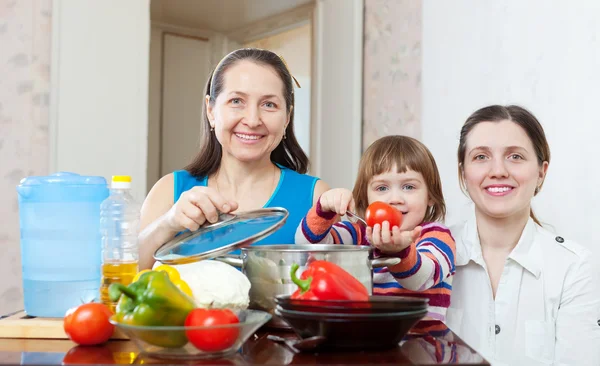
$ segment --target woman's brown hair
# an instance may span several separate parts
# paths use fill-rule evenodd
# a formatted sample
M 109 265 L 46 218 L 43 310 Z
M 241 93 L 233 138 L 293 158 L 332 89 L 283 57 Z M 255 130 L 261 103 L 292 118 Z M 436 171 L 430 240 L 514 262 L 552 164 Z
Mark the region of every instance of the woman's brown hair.
M 524 130 L 531 141 L 534 148 L 539 166 L 542 166 L 544 162 L 550 162 L 550 148 L 543 128 L 537 118 L 529 111 L 522 107 L 514 105 L 505 106 L 497 105 L 492 105 L 480 109 L 476 111 L 468 117 L 463 126 L 460 133 L 458 152 L 458 164 L 459 181 L 463 191 L 466 192 L 466 187 L 463 176 L 463 165 L 465 161 L 466 149 L 466 141 L 469 134 L 475 126 L 482 122 L 499 122 L 507 120 L 516 124 Z M 532 208 L 529 214 L 536 224 L 542 226 L 540 222 L 535 215 Z M 543 182 L 536 189 L 534 196 L 538 194 L 542 187 Z
M 411 170 L 422 174 L 428 190 L 429 198 L 433 201 L 433 205 L 428 208 L 423 221 L 428 222 L 441 221 L 445 220 L 446 209 L 440 175 L 434 157 L 424 144 L 413 138 L 406 136 L 395 135 L 381 138 L 377 140 L 369 146 L 361 158 L 358 175 L 353 190 L 353 196 L 355 200 L 357 213 L 364 217 L 365 211 L 369 204 L 367 192 L 369 183 L 374 176 L 387 172 L 395 166 L 398 172 L 402 173 Z
M 284 133 L 285 137 L 271 153 L 270 157 L 272 162 L 283 166 L 302 174 L 306 173 L 308 169 L 308 158 L 297 141 L 294 132 L 294 93 L 292 76 L 282 58 L 270 51 L 253 48 L 237 49 L 224 57 L 209 76 L 205 88 L 205 93 L 210 99 L 210 103 L 214 105 L 215 101 L 224 88 L 224 76 L 228 69 L 239 61 L 248 60 L 258 64 L 270 66 L 276 71 L 283 83 L 283 93 L 286 104 L 286 110 L 289 115 L 289 123 Z M 203 103 L 202 116 L 200 131 L 200 143 L 199 152 L 191 163 L 184 168 L 195 177 L 209 176 L 215 173 L 220 165 L 222 154 L 222 148 L 215 135 L 211 131 L 205 103 Z

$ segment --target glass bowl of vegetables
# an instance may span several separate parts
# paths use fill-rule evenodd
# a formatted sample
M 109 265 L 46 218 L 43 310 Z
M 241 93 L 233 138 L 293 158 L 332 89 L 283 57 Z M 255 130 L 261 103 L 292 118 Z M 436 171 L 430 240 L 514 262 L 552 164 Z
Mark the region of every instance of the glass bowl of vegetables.
M 232 311 L 227 309 L 199 309 L 194 310 L 188 315 L 185 326 L 152 326 L 128 324 L 117 322 L 113 317 L 110 322 L 115 325 L 133 341 L 139 349 L 141 353 L 147 356 L 164 359 L 196 359 L 228 357 L 238 351 L 241 347 L 254 333 L 271 319 L 271 314 L 263 311 L 251 310 Z

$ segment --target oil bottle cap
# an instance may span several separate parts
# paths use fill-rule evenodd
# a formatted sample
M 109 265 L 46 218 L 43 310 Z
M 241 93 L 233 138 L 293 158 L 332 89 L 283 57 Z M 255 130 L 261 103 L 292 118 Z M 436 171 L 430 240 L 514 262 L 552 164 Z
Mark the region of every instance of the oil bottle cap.
M 131 188 L 131 176 L 125 175 L 114 175 L 116 176 L 112 176 L 112 182 L 111 186 L 112 188 L 121 189 L 127 189 Z

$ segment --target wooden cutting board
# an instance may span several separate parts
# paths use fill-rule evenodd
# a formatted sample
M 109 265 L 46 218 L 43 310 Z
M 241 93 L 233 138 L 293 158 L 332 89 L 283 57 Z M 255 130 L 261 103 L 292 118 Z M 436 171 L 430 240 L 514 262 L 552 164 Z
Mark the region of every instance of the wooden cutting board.
M 21 311 L 1 319 L 0 320 L 0 338 L 27 338 L 50 339 L 69 339 L 64 331 L 62 318 L 42 318 L 27 316 L 24 311 Z M 129 339 L 118 329 L 116 329 L 111 339 Z

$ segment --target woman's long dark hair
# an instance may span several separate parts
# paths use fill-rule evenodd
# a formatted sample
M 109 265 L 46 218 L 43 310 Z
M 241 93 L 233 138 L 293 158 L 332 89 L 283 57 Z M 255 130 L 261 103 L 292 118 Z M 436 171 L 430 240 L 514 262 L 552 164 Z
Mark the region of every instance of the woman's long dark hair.
M 306 173 L 308 169 L 308 158 L 299 144 L 294 133 L 294 102 L 293 79 L 284 61 L 276 54 L 270 51 L 252 48 L 243 48 L 229 54 L 218 64 L 209 77 L 205 89 L 205 94 L 209 96 L 211 105 L 214 105 L 216 99 L 223 89 L 224 85 L 224 75 L 231 66 L 242 60 L 249 60 L 258 64 L 268 65 L 274 69 L 282 80 L 284 87 L 284 94 L 286 105 L 286 110 L 289 115 L 289 123 L 284 133 L 285 138 L 281 140 L 279 144 L 271 153 L 271 161 L 302 174 Z M 200 143 L 199 152 L 192 162 L 184 168 L 193 176 L 200 177 L 209 176 L 215 173 L 220 165 L 222 154 L 222 148 L 215 135 L 210 130 L 210 124 L 207 113 L 206 103 L 203 103 L 202 118 L 200 132 Z

